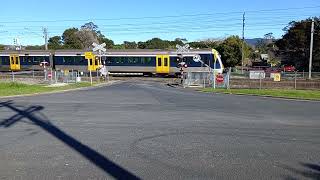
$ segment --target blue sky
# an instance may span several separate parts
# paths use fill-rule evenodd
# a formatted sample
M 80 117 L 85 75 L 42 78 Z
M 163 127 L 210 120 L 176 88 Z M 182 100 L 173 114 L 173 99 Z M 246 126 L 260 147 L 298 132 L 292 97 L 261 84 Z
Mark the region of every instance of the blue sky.
M 209 38 L 222 38 L 232 35 L 241 35 L 242 29 L 242 12 L 246 11 L 246 38 L 263 37 L 265 33 L 273 32 L 276 37 L 280 37 L 283 33 L 282 28 L 292 20 L 300 20 L 312 16 L 320 16 L 320 7 L 319 0 L 306 0 L 302 1 L 294 0 L 274 0 L 264 1 L 244 0 L 240 1 L 228 0 L 219 1 L 211 0 L 186 0 L 182 1 L 166 0 L 111 0 L 107 1 L 99 0 L 84 1 L 80 0 L 55 0 L 53 1 L 21 0 L 1 2 L 0 21 L 0 44 L 13 44 L 13 38 L 18 37 L 22 45 L 35 44 L 43 44 L 44 40 L 42 36 L 42 27 L 48 27 L 49 36 L 61 35 L 64 29 L 71 27 L 79 27 L 86 22 L 93 21 L 107 37 L 113 39 L 116 43 L 120 43 L 125 40 L 132 41 L 144 41 L 153 37 L 158 37 L 163 39 L 186 38 L 190 41 L 199 40 Z

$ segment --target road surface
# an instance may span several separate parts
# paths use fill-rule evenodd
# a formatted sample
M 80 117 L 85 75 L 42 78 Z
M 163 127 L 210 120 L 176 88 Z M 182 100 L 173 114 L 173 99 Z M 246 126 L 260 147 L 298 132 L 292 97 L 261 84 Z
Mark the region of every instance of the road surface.
M 165 86 L 165 84 L 139 81 L 131 81 L 94 89 L 55 94 L 18 98 L 0 99 L 0 180 L 70 179 L 87 179 L 209 179 L 320 179 L 320 102 L 309 102 L 241 96 L 209 94 Z

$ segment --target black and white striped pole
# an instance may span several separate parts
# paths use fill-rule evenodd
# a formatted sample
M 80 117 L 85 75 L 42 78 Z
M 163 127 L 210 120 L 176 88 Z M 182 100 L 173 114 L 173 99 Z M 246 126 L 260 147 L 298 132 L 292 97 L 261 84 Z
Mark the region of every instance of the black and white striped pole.
M 184 55 L 182 54 L 187 53 L 190 51 L 190 46 L 191 45 L 187 44 L 183 46 L 179 45 L 176 45 L 177 50 L 177 54 L 179 59 L 178 63 L 178 67 L 180 67 L 181 79 L 181 84 L 183 84 L 184 78 L 184 69 L 182 69 L 188 67 L 186 66 L 186 62 L 183 61 Z
M 102 64 L 102 54 L 103 54 L 108 50 L 104 47 L 106 47 L 106 44 L 105 43 L 99 44 L 101 45 L 94 43 L 92 44 L 94 48 L 93 47 L 93 52 L 99 51 L 98 52 L 99 56 L 99 60 Z M 106 70 L 106 66 L 104 62 L 103 65 L 103 71 L 100 72 L 104 72 L 105 79 L 106 81 L 106 75 L 107 77 Z M 98 76 L 98 69 L 97 71 L 97 78 Z

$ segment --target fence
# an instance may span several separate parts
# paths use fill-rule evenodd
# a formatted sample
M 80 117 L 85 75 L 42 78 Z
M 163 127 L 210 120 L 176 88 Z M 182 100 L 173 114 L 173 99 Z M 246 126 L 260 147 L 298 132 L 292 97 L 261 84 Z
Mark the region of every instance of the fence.
M 245 74 L 236 73 L 229 71 L 228 73 L 220 74 L 216 74 L 216 80 L 215 84 L 217 88 L 252 89 L 298 89 L 305 90 L 303 89 L 316 90 L 320 90 L 320 73 L 316 72 L 312 74 L 312 80 L 307 80 L 307 73 L 301 72 L 284 72 L 280 73 L 280 78 L 276 80 L 273 73 L 262 71 L 258 71 L 254 74 L 247 72 L 243 73 Z M 200 87 L 205 88 L 214 86 L 214 81 L 213 72 L 203 71 L 201 72 L 186 72 L 184 75 L 184 80 L 183 87 Z
M 262 71 L 260 71 L 262 75 L 255 76 L 259 78 L 253 78 L 251 73 L 251 75 L 250 76 L 250 72 L 245 72 L 244 74 L 236 73 L 231 73 L 230 87 L 233 88 L 259 89 L 281 89 L 279 88 L 288 89 L 320 89 L 320 73 L 316 72 L 312 73 L 312 80 L 307 79 L 308 74 L 304 72 L 281 72 L 280 75 L 280 79 L 276 82 L 273 75 L 273 73 Z
M 183 83 L 184 87 L 204 87 L 202 88 L 210 87 L 225 88 L 229 88 L 230 86 L 230 75 L 229 73 L 221 74 L 216 74 L 216 79 L 214 76 L 213 72 L 204 71 L 201 71 L 197 72 L 188 72 L 184 73 L 184 81 Z M 214 83 L 214 78 L 215 80 L 215 82 Z
M 48 84 L 59 83 L 75 83 L 81 81 L 81 77 L 80 73 L 76 71 L 56 71 L 49 69 L 48 70 L 42 71 L 23 71 L 13 72 L 15 71 L 7 72 L 0 72 L 0 81 L 10 82 L 22 82 L 30 84 L 35 84 L 44 83 Z M 85 77 L 86 74 L 81 75 Z

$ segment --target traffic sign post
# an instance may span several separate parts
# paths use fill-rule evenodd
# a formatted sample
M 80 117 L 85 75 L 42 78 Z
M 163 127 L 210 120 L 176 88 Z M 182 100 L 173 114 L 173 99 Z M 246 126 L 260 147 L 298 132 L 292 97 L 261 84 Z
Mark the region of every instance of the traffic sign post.
M 94 43 L 92 44 L 94 48 L 93 49 L 94 52 L 98 52 L 99 56 L 99 60 L 101 63 L 102 59 L 102 54 L 103 54 L 108 50 L 104 47 L 106 47 L 106 44 L 104 43 L 100 44 L 100 45 L 96 43 Z M 104 71 L 106 68 L 106 64 L 104 61 L 103 66 Z M 105 82 L 106 81 L 108 73 L 106 73 L 104 74 L 105 78 Z M 97 71 L 97 78 L 98 76 L 98 69 Z
M 44 61 L 39 64 L 42 68 L 43 66 L 44 71 L 45 81 L 47 81 L 47 72 L 46 67 L 49 63 L 44 60 Z
M 91 52 L 85 52 L 85 59 L 89 60 L 88 61 L 88 68 L 89 72 L 90 80 L 91 85 L 93 85 L 92 74 L 91 65 L 93 64 L 90 64 L 94 62 L 92 62 L 93 60 L 93 53 Z
M 190 50 L 190 46 L 191 45 L 187 44 L 183 46 L 179 45 L 176 45 L 177 51 L 176 50 L 179 59 L 180 59 L 178 68 L 179 67 L 180 67 L 181 77 L 181 84 L 183 84 L 184 78 L 184 72 L 183 68 L 187 68 L 187 64 L 183 61 L 183 54 L 189 52 Z

